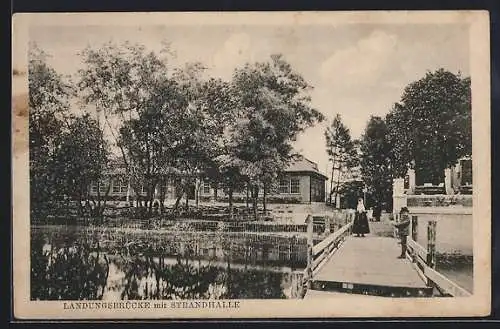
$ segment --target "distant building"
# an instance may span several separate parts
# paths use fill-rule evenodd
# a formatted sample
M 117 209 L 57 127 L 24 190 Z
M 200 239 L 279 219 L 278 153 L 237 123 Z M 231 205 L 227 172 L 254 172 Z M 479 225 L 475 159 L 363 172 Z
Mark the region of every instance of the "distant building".
M 438 184 L 434 184 L 424 181 L 419 177 L 419 173 L 412 169 L 409 169 L 404 181 L 404 189 L 407 195 L 421 195 L 442 194 L 446 195 L 463 194 L 472 194 L 472 159 L 469 157 L 464 157 L 459 160 L 455 166 L 445 169 L 444 176 L 444 180 Z
M 301 156 L 298 160 L 292 161 L 280 176 L 279 184 L 277 191 L 270 192 L 267 200 L 271 203 L 300 203 L 325 202 L 325 183 L 328 178 L 320 172 L 316 163 Z M 215 200 L 215 196 L 223 198 L 227 197 L 220 188 L 216 194 L 214 189 L 208 182 L 204 182 L 200 194 L 202 199 Z M 241 191 L 233 195 L 236 201 L 246 198 L 246 191 Z
M 325 183 L 328 178 L 320 172 L 316 163 L 303 157 L 300 158 L 290 163 L 280 176 L 279 184 L 277 190 L 269 192 L 267 199 L 269 203 L 301 203 L 324 202 L 326 197 L 325 188 Z M 108 196 L 113 199 L 124 200 L 128 199 L 134 195 L 128 181 L 124 179 L 124 175 L 113 177 L 113 174 L 124 170 L 124 169 L 115 163 L 109 170 L 109 175 L 110 179 L 109 184 L 100 186 L 100 191 L 103 195 L 109 186 L 109 192 Z M 193 200 L 197 199 L 205 202 L 226 201 L 227 196 L 221 188 L 215 189 L 210 183 L 202 178 L 197 178 L 195 183 L 187 192 L 188 199 Z M 173 181 L 169 181 L 164 188 L 166 201 L 175 200 L 179 193 L 176 189 Z M 244 202 L 248 192 L 244 190 L 233 193 L 233 198 L 235 202 Z M 97 195 L 97 184 L 92 184 L 91 189 L 91 195 Z M 141 195 L 146 195 L 146 188 L 143 186 L 141 190 Z M 158 186 L 154 194 L 159 195 L 159 190 Z
M 472 166 L 472 159 L 469 157 L 464 157 L 457 162 L 455 166 L 445 169 L 443 181 L 437 184 L 423 181 L 418 172 L 410 168 L 405 178 L 394 179 L 393 184 L 393 212 L 397 214 L 402 207 L 407 207 L 412 211 L 417 211 L 417 209 L 427 209 L 427 211 L 445 208 L 452 206 L 458 206 L 464 211 L 470 211 L 472 204 L 473 183 Z

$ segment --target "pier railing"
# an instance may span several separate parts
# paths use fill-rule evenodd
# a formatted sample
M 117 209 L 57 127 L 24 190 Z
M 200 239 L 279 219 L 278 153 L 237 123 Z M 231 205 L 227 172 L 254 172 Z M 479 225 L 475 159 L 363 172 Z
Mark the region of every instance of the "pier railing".
M 346 220 L 346 224 L 336 231 L 328 235 L 322 241 L 315 245 L 313 239 L 313 218 L 310 214 L 306 219 L 307 229 L 307 266 L 305 270 L 301 271 L 296 271 L 292 273 L 292 298 L 302 298 L 310 287 L 313 277 L 335 252 L 339 249 L 345 238 L 351 234 L 352 224 L 354 214 L 348 214 Z
M 463 297 L 467 297 L 472 294 L 467 291 L 448 278 L 436 270 L 436 244 L 437 220 L 429 220 L 427 223 L 427 245 L 425 248 L 417 242 L 418 234 L 418 224 L 419 226 L 418 216 L 411 216 L 411 234 L 407 241 L 407 256 L 412 262 L 418 273 L 428 286 L 435 287 L 442 294 L 446 296 Z

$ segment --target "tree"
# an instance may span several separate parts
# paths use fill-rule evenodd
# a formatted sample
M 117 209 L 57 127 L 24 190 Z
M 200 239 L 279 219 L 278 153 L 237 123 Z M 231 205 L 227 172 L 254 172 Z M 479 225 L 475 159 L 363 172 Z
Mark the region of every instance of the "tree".
M 342 182 L 339 187 L 339 194 L 342 195 L 341 202 L 341 208 L 350 209 L 355 209 L 357 205 L 361 192 L 364 187 L 363 181 L 358 180 L 349 180 L 351 181 Z
M 73 91 L 71 85 L 47 63 L 48 55 L 35 45 L 30 43 L 28 68 L 29 106 L 29 135 L 30 163 L 30 202 L 32 218 L 42 218 L 47 215 L 52 203 L 55 202 L 55 179 L 58 174 L 54 168 L 53 153 L 57 146 L 57 137 L 63 130 L 65 126 L 65 116 L 69 108 L 69 97 Z
M 69 201 L 70 199 L 78 201 L 79 211 L 80 217 L 85 215 L 85 209 L 89 209 L 91 201 L 95 211 L 89 215 L 92 215 L 102 218 L 106 203 L 106 197 L 102 198 L 100 185 L 106 181 L 105 172 L 109 162 L 109 150 L 101 128 L 96 120 L 91 118 L 89 114 L 85 114 L 82 116 L 74 117 L 68 125 L 67 130 L 61 133 L 58 137 L 58 146 L 54 153 L 54 165 L 57 173 L 56 184 L 56 190 L 59 195 L 67 196 Z M 89 188 L 93 182 L 97 184 L 97 201 L 91 194 Z M 106 189 L 108 195 L 110 188 L 109 179 Z
M 234 127 L 237 121 L 239 113 L 235 96 L 234 86 L 229 82 L 213 79 L 209 79 L 204 86 L 200 101 L 210 111 L 210 115 L 204 120 L 206 127 L 208 141 L 212 141 L 209 147 L 204 147 L 206 159 L 204 171 L 205 176 L 215 188 L 222 187 L 224 191 L 228 196 L 230 217 L 233 217 L 233 192 L 240 190 L 244 187 L 246 178 L 241 174 L 235 154 L 234 144 L 231 143 L 231 131 Z
M 157 185 L 164 187 L 167 178 L 189 168 L 184 156 L 195 148 L 191 143 L 197 134 L 192 129 L 200 119 L 197 112 L 192 110 L 190 106 L 192 88 L 186 88 L 179 76 L 191 78 L 191 71 L 186 75 L 175 76 L 169 73 L 166 60 L 153 52 L 147 52 L 143 46 L 126 43 L 119 45 L 109 43 L 98 49 L 88 48 L 81 53 L 85 67 L 79 71 L 79 87 L 84 102 L 95 105 L 103 115 L 116 145 L 120 150 L 130 183 L 138 198 L 141 194 L 143 185 L 146 191 L 144 207 L 148 209 L 147 214 L 151 214 L 153 199 Z M 168 52 L 168 47 L 161 51 Z
M 392 170 L 396 177 L 404 177 L 409 166 L 417 171 L 417 184 L 429 183 L 438 184 L 444 180 L 444 169 L 453 166 L 460 157 L 472 154 L 472 135 L 470 78 L 462 78 L 460 74 L 454 74 L 443 69 L 432 72 L 428 72 L 423 78 L 408 85 L 405 89 L 400 102 L 396 104 L 386 118 L 390 141 L 392 148 Z
M 322 114 L 312 107 L 307 92 L 311 87 L 300 74 L 296 73 L 281 55 L 272 55 L 270 61 L 251 64 L 247 64 L 242 68 L 234 70 L 233 81 L 239 108 L 241 112 L 240 119 L 232 128 L 231 148 L 235 163 L 240 167 L 240 173 L 245 176 L 250 187 L 255 218 L 257 215 L 257 201 L 260 189 L 266 191 L 293 156 L 291 143 L 295 140 L 298 134 L 316 122 L 324 119 Z
M 363 179 L 368 189 L 368 194 L 372 196 L 373 201 L 380 205 L 384 203 L 390 205 L 392 200 L 392 189 L 391 152 L 391 145 L 387 138 L 388 134 L 387 127 L 384 120 L 380 117 L 376 116 L 371 116 L 361 140 L 361 153 L 360 168 Z
M 166 61 L 153 52 L 146 52 L 143 46 L 125 44 L 119 46 L 108 44 L 98 49 L 86 49 L 82 54 L 87 67 L 80 71 L 80 87 L 85 101 L 98 106 L 102 111 L 107 123 L 122 154 L 132 186 L 138 196 L 143 183 L 146 191 L 145 205 L 150 215 L 156 188 L 160 187 L 160 198 L 164 200 L 166 180 L 176 183 L 177 198 L 174 209 L 178 207 L 181 198 L 201 175 L 218 171 L 217 157 L 224 154 L 224 142 L 225 126 L 232 122 L 235 106 L 233 101 L 231 85 L 218 79 L 201 79 L 205 68 L 200 63 L 188 63 L 184 67 L 173 70 L 168 69 Z M 186 195 L 186 208 L 189 199 Z
M 231 174 L 233 171 L 230 164 L 223 161 L 228 152 L 227 147 L 228 129 L 236 120 L 236 103 L 232 85 L 228 82 L 212 78 L 205 80 L 200 77 L 205 68 L 199 63 L 190 63 L 181 69 L 177 70 L 174 77 L 187 99 L 188 105 L 186 113 L 181 117 L 182 121 L 177 125 L 183 127 L 185 138 L 184 146 L 178 157 L 181 161 L 179 164 L 186 177 L 185 187 L 195 183 L 194 178 L 207 178 L 217 187 L 222 177 L 226 178 L 222 183 L 223 188 L 232 192 L 233 188 L 238 185 L 237 176 Z M 232 210 L 232 200 L 230 196 L 230 210 Z M 231 175 L 232 179 L 227 179 L 226 175 Z
M 356 144 L 351 138 L 349 129 L 343 123 L 340 114 L 337 114 L 329 127 L 325 130 L 326 150 L 329 157 L 329 160 L 332 164 L 332 171 L 331 175 L 329 200 L 331 204 L 334 191 L 337 196 L 338 195 L 342 173 L 356 166 L 358 158 L 357 157 Z M 337 182 L 334 189 L 334 179 L 335 171 L 337 174 Z

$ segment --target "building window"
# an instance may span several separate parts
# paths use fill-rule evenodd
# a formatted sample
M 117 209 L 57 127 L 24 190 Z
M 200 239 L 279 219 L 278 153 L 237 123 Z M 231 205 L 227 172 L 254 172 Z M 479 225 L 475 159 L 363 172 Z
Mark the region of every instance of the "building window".
M 203 194 L 210 194 L 210 186 L 209 182 L 205 181 L 203 183 Z
M 291 193 L 294 194 L 299 194 L 300 192 L 300 180 L 297 178 L 292 178 L 291 181 Z
M 106 193 L 107 192 L 108 186 L 106 183 L 102 182 L 99 185 L 99 191 L 101 195 Z M 91 193 L 96 194 L 97 194 L 97 183 L 92 183 L 91 188 Z
M 282 178 L 279 183 L 279 193 L 282 194 L 299 194 L 300 192 L 300 179 L 298 178 Z
M 115 194 L 122 194 L 127 193 L 128 187 L 128 182 L 121 180 L 115 180 L 113 181 L 113 185 L 112 192 Z
M 120 181 L 118 180 L 114 180 L 113 183 L 112 188 L 112 192 L 113 194 L 120 193 Z
M 279 193 L 283 194 L 287 194 L 290 193 L 290 180 L 288 179 L 281 179 L 279 185 Z
M 163 193 L 168 194 L 170 191 L 170 184 L 169 179 L 166 179 L 164 182 L 163 189 Z
M 100 186 L 100 192 L 101 194 L 105 194 L 108 190 L 108 185 L 104 183 L 101 183 Z

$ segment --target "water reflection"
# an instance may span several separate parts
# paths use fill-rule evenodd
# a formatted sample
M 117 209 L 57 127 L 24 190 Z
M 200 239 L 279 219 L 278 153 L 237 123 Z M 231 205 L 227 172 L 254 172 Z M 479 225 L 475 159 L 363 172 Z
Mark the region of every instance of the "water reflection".
M 31 298 L 35 300 L 71 300 L 94 299 L 101 299 L 105 291 L 106 284 L 108 280 L 109 266 L 109 262 L 107 256 L 99 252 L 91 252 L 87 245 L 77 245 L 58 247 L 47 245 L 43 239 L 32 239 L 31 252 Z
M 165 263 L 166 260 L 172 262 L 172 259 L 157 259 L 141 257 L 135 257 L 132 261 L 124 258 L 117 258 L 111 262 L 108 294 L 103 295 L 103 299 L 234 299 L 257 298 L 261 299 L 270 298 L 286 298 L 284 291 L 288 275 L 283 273 L 252 269 L 231 268 L 231 263 L 225 268 L 219 266 L 201 265 L 197 262 L 179 258 L 172 264 Z
M 54 240 L 41 235 L 33 235 L 32 240 L 31 298 L 35 300 L 125 300 L 156 299 L 243 299 L 247 298 L 266 299 L 279 299 L 287 297 L 290 286 L 288 273 L 263 267 L 256 269 L 249 266 L 222 262 L 215 263 L 208 261 L 195 260 L 180 256 L 176 258 L 141 254 L 131 255 L 122 253 L 114 254 L 104 253 L 84 242 L 67 236 L 65 240 Z
M 470 255 L 464 255 L 459 252 L 444 254 L 438 254 L 437 259 L 436 270 L 469 292 L 473 293 L 474 282 L 473 277 L 473 257 Z

